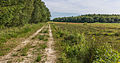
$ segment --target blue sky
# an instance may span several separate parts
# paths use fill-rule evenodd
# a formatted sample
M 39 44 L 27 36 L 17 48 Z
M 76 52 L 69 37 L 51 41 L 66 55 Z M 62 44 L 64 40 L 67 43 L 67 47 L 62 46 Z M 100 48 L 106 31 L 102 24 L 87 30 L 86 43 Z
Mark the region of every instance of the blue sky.
M 51 19 L 52 18 L 58 17 L 71 16 L 75 16 L 83 14 L 94 14 L 92 13 L 101 14 L 120 14 L 120 0 L 43 0 L 47 6 L 49 8 L 52 15 Z

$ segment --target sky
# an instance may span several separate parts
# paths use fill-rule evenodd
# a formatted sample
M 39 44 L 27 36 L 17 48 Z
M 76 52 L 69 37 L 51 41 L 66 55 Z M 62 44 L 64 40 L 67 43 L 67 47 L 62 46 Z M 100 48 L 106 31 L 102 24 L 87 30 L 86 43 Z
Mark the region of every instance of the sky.
M 51 13 L 52 17 L 51 16 L 52 19 L 58 17 L 74 16 L 76 16 L 86 14 L 95 14 L 93 13 L 98 14 L 120 14 L 120 0 L 41 0 L 44 1 L 46 5 L 49 9 Z

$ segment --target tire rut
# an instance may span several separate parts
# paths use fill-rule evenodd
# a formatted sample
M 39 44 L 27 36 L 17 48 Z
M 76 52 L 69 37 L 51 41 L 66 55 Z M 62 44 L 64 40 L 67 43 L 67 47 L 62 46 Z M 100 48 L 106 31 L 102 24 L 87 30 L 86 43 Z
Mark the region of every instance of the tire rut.
M 45 49 L 45 53 L 47 57 L 46 56 L 47 61 L 46 59 L 45 63 L 56 63 L 56 51 L 54 49 L 54 41 L 51 28 L 49 23 L 49 36 L 50 36 L 49 40 L 47 44 L 48 48 Z
M 13 58 L 12 55 L 13 54 L 14 54 L 19 50 L 24 47 L 29 43 L 31 42 L 31 39 L 38 35 L 38 33 L 42 31 L 43 30 L 45 26 L 42 27 L 42 28 L 37 31 L 32 35 L 28 38 L 15 48 L 9 53 L 6 55 L 2 57 L 1 56 L 0 63 L 6 63 Z M 16 61 L 15 63 L 17 63 Z

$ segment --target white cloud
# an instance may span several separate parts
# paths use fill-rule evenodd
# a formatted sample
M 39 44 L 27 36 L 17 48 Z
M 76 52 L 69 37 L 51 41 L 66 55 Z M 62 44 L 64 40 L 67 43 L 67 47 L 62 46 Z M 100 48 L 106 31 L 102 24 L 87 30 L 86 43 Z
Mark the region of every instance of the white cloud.
M 47 6 L 50 10 L 53 16 L 54 16 L 54 13 L 73 13 L 77 15 L 84 14 L 95 13 L 110 14 L 120 14 L 120 0 L 44 0 L 42 1 L 46 1 L 45 2 Z M 64 14 L 63 15 L 64 17 Z

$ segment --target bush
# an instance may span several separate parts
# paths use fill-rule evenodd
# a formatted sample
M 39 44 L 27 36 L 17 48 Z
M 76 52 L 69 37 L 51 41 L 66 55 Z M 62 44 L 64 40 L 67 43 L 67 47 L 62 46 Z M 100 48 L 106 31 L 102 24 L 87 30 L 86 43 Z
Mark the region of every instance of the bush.
M 109 46 L 107 46 L 107 43 L 106 45 L 99 47 L 101 48 L 96 48 L 95 53 L 95 60 L 94 58 L 93 63 L 117 63 L 120 58 L 120 54 L 116 51 L 114 50 Z
M 75 34 L 73 35 L 69 35 L 65 37 L 63 41 L 64 51 L 66 55 L 66 58 L 69 59 L 70 62 L 77 62 L 84 61 L 82 62 L 86 61 L 87 58 L 85 57 L 88 55 L 89 51 L 89 47 L 87 41 L 85 39 L 84 34 Z M 78 61 L 78 59 L 79 59 L 79 60 Z

